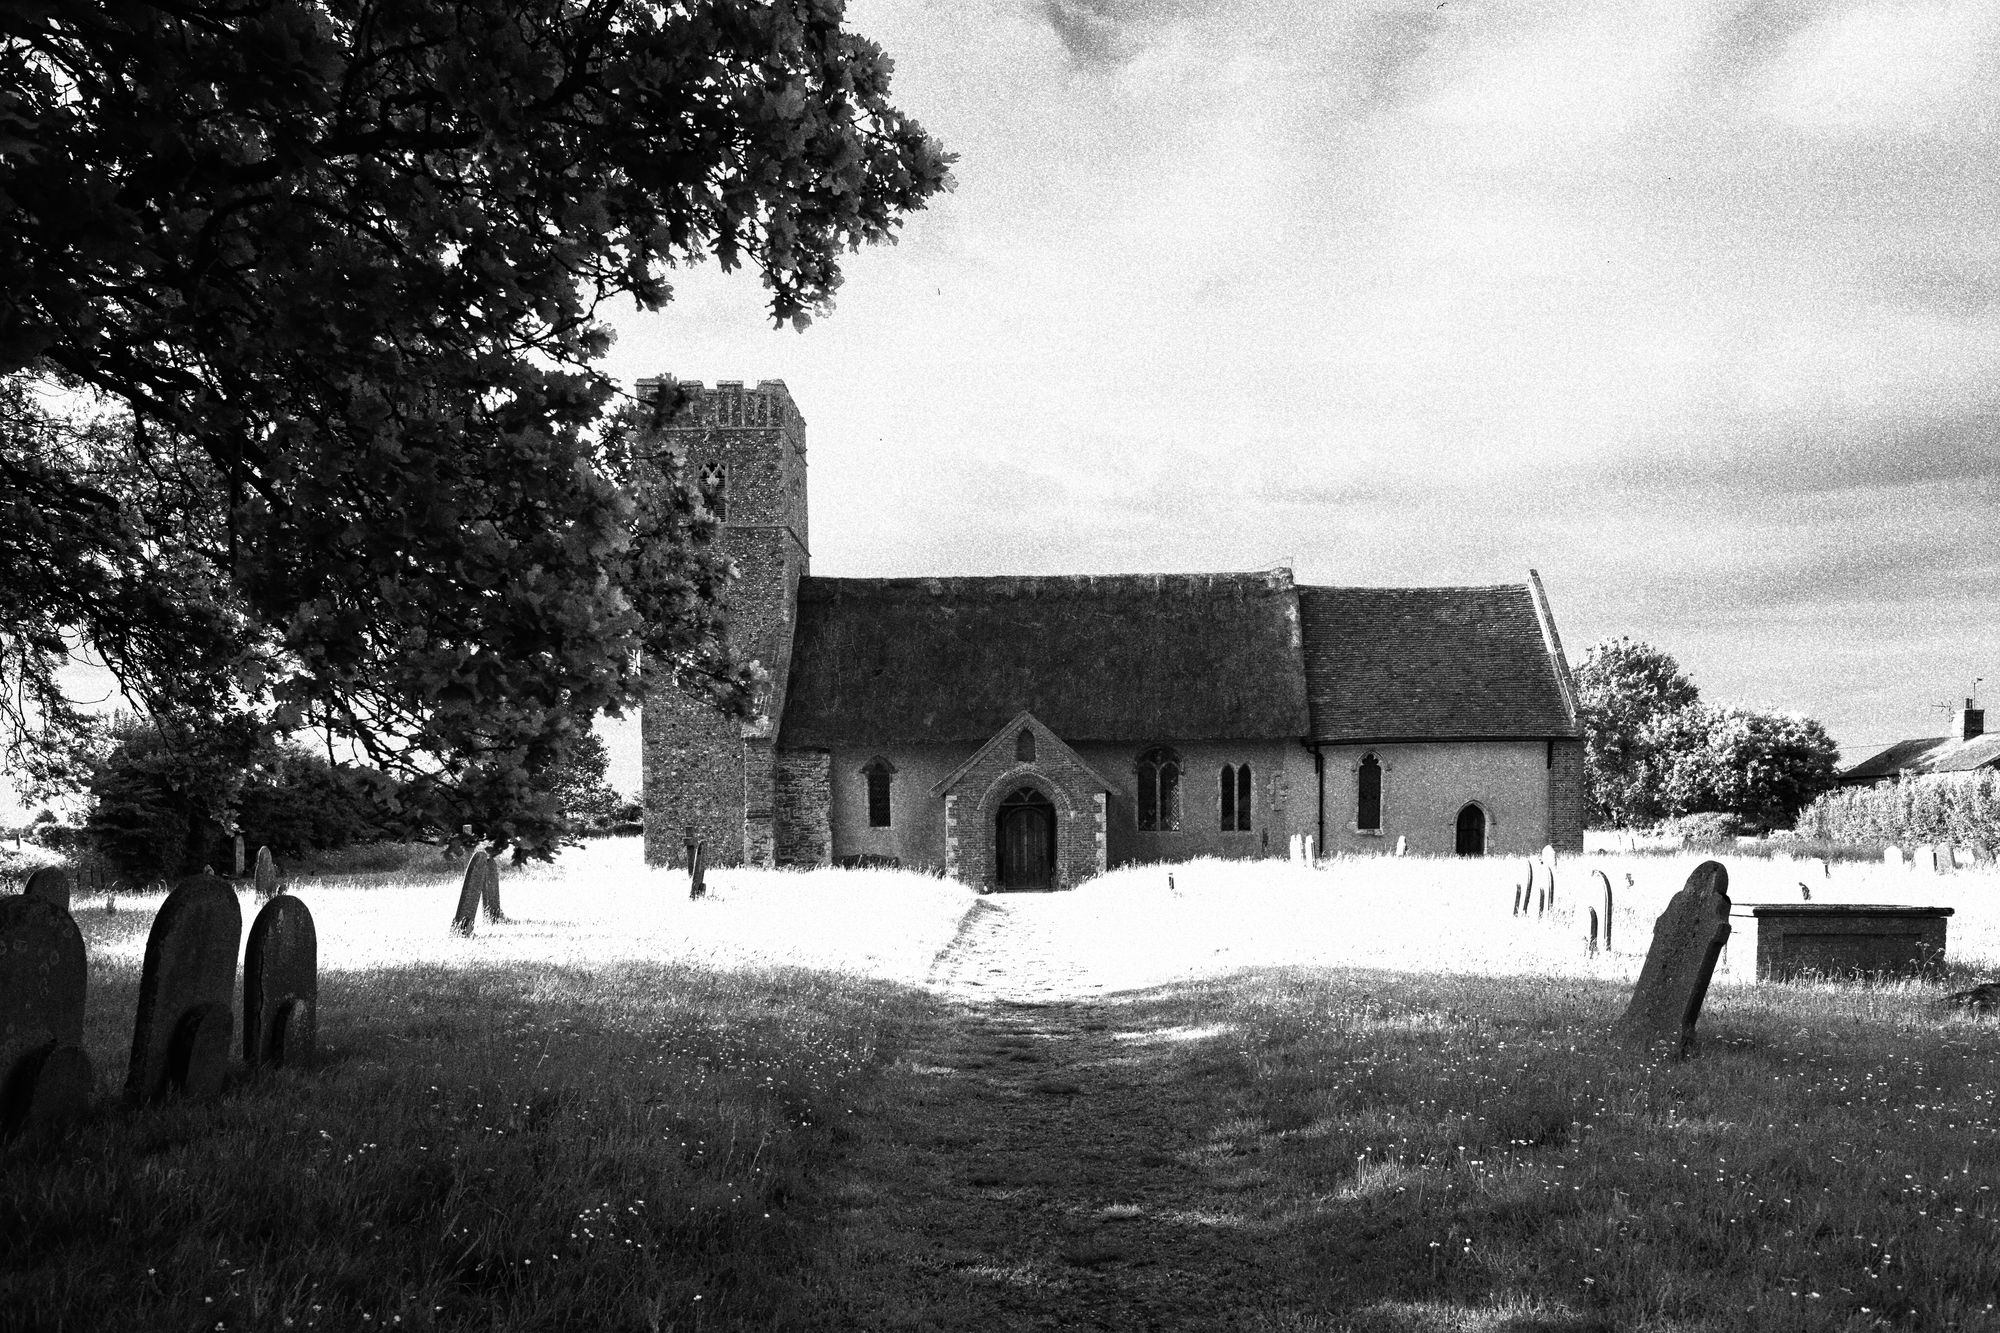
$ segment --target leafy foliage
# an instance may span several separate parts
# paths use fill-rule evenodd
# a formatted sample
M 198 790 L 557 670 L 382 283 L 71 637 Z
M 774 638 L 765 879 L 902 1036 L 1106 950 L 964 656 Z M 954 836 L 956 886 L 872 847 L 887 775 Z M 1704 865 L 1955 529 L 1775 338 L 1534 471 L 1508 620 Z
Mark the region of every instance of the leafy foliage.
M 1591 646 L 1576 676 L 1586 723 L 1586 776 L 1589 817 L 1595 825 L 1627 826 L 1696 813 L 1728 813 L 1765 826 L 1789 825 L 1813 798 L 1834 784 L 1838 749 L 1819 722 L 1786 714 L 1700 702 L 1698 690 L 1670 655 L 1647 644 L 1617 638 Z
M 1699 691 L 1670 655 L 1643 642 L 1618 637 L 1588 647 L 1575 675 L 1579 704 L 1586 721 L 1585 769 L 1588 817 L 1592 825 L 1627 825 L 1657 818 L 1663 811 L 1656 794 L 1662 760 L 1653 733 L 1666 718 L 1698 701 Z
M 656 309 L 670 298 L 666 269 L 708 257 L 761 272 L 775 320 L 800 323 L 831 304 L 842 250 L 883 239 L 948 181 L 946 155 L 888 100 L 890 63 L 828 0 L 451 0 L 138 0 L 116 5 L 11 5 L 0 16 L 0 505 L 0 682 L 17 743 L 76 729 L 56 673 L 80 646 L 107 662 L 130 694 L 161 718 L 259 717 L 281 729 L 312 725 L 404 780 L 403 800 L 440 825 L 474 820 L 526 853 L 547 851 L 561 814 L 531 776 L 556 766 L 595 714 L 638 702 L 641 660 L 707 683 L 725 706 L 742 708 L 750 674 L 721 644 L 714 597 L 729 574 L 698 491 L 653 444 L 649 413 L 613 409 L 613 387 L 593 366 L 610 342 L 596 312 L 613 297 Z
M 1863 787 L 1840 788 L 1822 793 L 1803 811 L 1796 826 L 1799 834 L 1829 842 L 1879 846 L 1894 842 L 1906 847 L 1917 842 L 1948 843 L 2000 856 L 2000 777 L 1990 772 L 1924 775 Z
M 577 738 L 563 761 L 550 775 L 549 786 L 560 807 L 566 824 L 571 832 L 602 831 L 616 818 L 623 804 L 622 797 L 607 783 L 608 752 L 601 738 L 594 733 L 585 733 Z

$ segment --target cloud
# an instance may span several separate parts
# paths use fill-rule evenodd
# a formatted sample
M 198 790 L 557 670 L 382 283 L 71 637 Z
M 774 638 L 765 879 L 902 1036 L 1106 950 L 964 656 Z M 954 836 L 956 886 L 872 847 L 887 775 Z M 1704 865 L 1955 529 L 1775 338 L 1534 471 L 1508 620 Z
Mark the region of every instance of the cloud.
M 1073 60 L 1082 65 L 1120 65 L 1135 56 L 1144 44 L 1144 10 L 1130 0 L 1041 0 L 1040 12 Z

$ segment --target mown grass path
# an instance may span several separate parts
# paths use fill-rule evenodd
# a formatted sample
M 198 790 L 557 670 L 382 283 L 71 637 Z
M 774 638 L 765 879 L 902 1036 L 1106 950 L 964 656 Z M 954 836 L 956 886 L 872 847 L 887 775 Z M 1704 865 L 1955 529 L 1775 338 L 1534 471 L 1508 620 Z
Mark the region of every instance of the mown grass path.
M 1168 1329 L 1299 1326 L 1282 1313 L 1314 1303 L 1313 1291 L 1291 1289 L 1292 1256 L 1274 1255 L 1269 1235 L 1243 1225 L 1229 1193 L 1254 1181 L 1210 1140 L 1219 1106 L 1229 1101 L 1240 1062 L 1208 1053 L 1181 1000 L 1160 994 L 1111 1000 L 1087 997 L 1095 985 L 1062 951 L 1029 899 L 1019 904 L 981 901 L 932 974 L 948 1002 L 932 1027 L 913 1035 L 899 1075 L 904 1095 L 857 1144 L 834 1224 L 831 1303 L 848 1327 L 863 1329 Z

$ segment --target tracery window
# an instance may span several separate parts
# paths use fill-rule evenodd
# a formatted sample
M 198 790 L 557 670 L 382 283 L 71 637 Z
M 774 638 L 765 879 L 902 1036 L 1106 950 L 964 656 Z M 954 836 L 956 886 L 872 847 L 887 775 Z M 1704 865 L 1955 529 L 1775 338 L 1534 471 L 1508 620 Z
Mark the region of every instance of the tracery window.
M 1142 754 L 1136 764 L 1138 795 L 1138 827 L 1145 831 L 1176 831 L 1180 829 L 1181 813 L 1180 789 L 1181 761 L 1177 753 L 1167 747 L 1157 747 Z
M 1376 756 L 1371 753 L 1364 756 L 1358 770 L 1357 792 L 1356 829 L 1364 831 L 1381 831 L 1382 768 Z
M 1222 765 L 1219 777 L 1220 828 L 1223 832 L 1252 831 L 1253 787 L 1250 764 Z
M 869 822 L 870 827 L 881 828 L 891 827 L 891 780 L 896 768 L 882 757 L 873 758 L 861 771 L 866 778 Z

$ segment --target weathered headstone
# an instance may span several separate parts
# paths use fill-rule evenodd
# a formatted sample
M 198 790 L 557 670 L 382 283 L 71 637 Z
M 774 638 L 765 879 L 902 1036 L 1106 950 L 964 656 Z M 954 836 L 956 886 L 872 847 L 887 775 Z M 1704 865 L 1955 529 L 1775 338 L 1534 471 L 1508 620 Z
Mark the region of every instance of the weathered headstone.
M 1627 1010 L 1614 1027 L 1614 1035 L 1626 1044 L 1665 1051 L 1680 1058 L 1693 1048 L 1696 1023 L 1720 953 L 1730 934 L 1727 870 L 1712 859 L 1697 866 L 1657 920 L 1651 945 Z
M 1303 858 L 1303 843 L 1302 836 L 1298 834 L 1293 834 L 1289 836 L 1287 853 L 1288 861 L 1295 864 L 1300 862 Z
M 55 1124 L 84 1108 L 94 1087 L 94 1076 L 81 1047 L 87 980 L 86 949 L 80 932 L 65 909 L 38 895 L 20 894 L 0 899 L 0 1137 Z
M 1405 856 L 1407 852 L 1407 838 L 1403 835 L 1399 835 L 1396 842 L 1395 849 L 1395 856 L 1400 857 Z
M 1598 952 L 1599 944 L 1599 916 L 1596 908 L 1589 908 L 1589 925 L 1588 952 L 1593 956 Z
M 1913 846 L 1911 858 L 1911 868 L 1922 872 L 1934 872 L 1936 867 L 1933 848 L 1929 844 L 1920 843 Z
M 233 835 L 233 873 L 236 878 L 241 879 L 245 873 L 245 842 L 242 834 L 238 832 Z
M 480 891 L 480 899 L 485 919 L 489 922 L 503 922 L 507 919 L 502 911 L 499 893 L 498 864 L 489 854 L 486 858 Z
M 1552 862 L 1547 868 L 1545 876 L 1546 884 L 1547 905 L 1550 910 L 1554 909 L 1556 897 L 1556 878 Z
M 1540 854 L 1540 859 L 1543 865 L 1553 870 L 1557 862 L 1557 851 L 1552 844 L 1545 844 Z
M 1316 864 L 1316 840 L 1314 835 L 1304 835 L 1304 860 L 1309 867 Z
M 226 1072 L 234 1022 L 232 1006 L 238 949 L 242 936 L 241 910 L 232 886 L 216 876 L 204 875 L 184 879 L 164 900 L 154 920 L 145 950 L 126 1093 L 132 1101 L 146 1102 L 174 1092 L 204 1097 L 219 1091 Z
M 28 877 L 23 890 L 24 896 L 40 898 L 68 913 L 71 903 L 71 885 L 69 877 L 62 867 L 48 866 L 37 869 Z
M 243 985 L 243 1051 L 245 1063 L 251 1066 L 311 1066 L 316 1055 L 317 947 L 313 918 L 305 903 L 288 893 L 271 897 L 253 922 L 246 945 Z
M 452 928 L 461 935 L 469 936 L 473 934 L 483 895 L 486 869 L 490 862 L 490 858 L 482 848 L 472 854 L 465 870 Z
M 1603 948 L 1608 954 L 1612 949 L 1612 932 L 1613 890 L 1608 876 L 1603 870 L 1599 869 L 1594 872 L 1601 890 L 1602 908 L 1602 930 Z
M 278 890 L 278 875 L 274 859 L 268 846 L 260 846 L 256 855 L 254 866 L 254 882 L 257 895 L 261 899 L 270 899 Z
M 1514 885 L 1511 915 L 1517 917 L 1522 914 L 1523 886 L 1518 883 Z
M 1899 867 L 1903 866 L 1903 859 L 1900 847 L 1892 843 L 1885 847 L 1882 855 L 1883 863 L 1888 866 Z
M 699 899 L 705 896 L 705 846 L 701 841 L 692 842 L 689 854 L 690 888 L 690 900 Z

